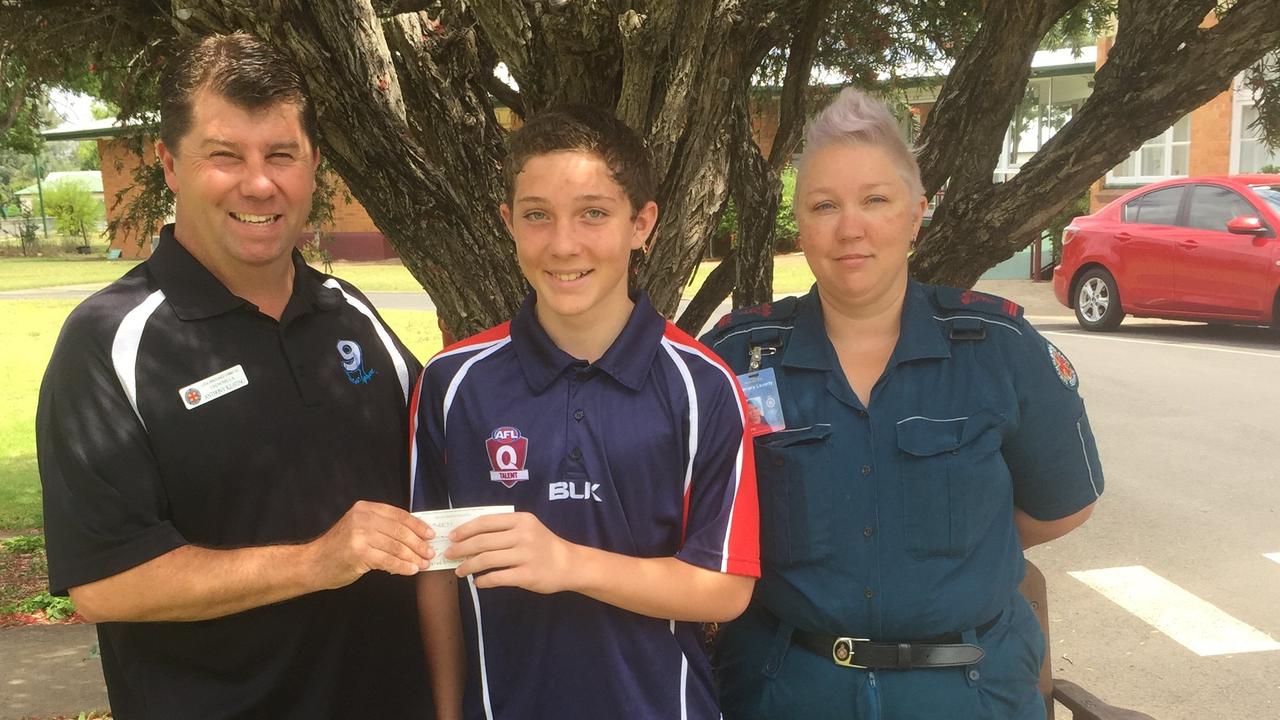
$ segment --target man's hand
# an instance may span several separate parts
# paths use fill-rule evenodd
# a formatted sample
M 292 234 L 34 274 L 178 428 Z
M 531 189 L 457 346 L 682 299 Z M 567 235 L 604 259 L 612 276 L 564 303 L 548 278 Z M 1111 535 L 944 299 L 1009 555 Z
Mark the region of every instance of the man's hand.
M 435 533 L 428 525 L 404 510 L 390 505 L 359 500 L 323 535 L 308 544 L 311 560 L 316 569 L 316 584 L 329 589 L 343 587 L 353 582 L 370 570 L 380 570 L 399 575 L 413 575 L 428 568 L 434 555 L 429 544 Z
M 570 576 L 574 568 L 572 558 L 576 546 L 562 539 L 549 530 L 531 513 L 519 512 L 481 516 L 455 529 L 450 535 L 451 547 L 444 553 L 449 559 L 471 556 L 454 571 L 459 578 L 476 573 L 475 584 L 478 588 L 512 586 L 544 594 L 574 589 Z

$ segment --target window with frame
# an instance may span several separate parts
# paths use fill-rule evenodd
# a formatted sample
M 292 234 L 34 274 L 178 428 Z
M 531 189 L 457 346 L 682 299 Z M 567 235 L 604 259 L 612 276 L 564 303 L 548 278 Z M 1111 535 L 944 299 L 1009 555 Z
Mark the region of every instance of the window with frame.
M 1178 212 L 1186 187 L 1180 186 L 1161 189 L 1143 195 L 1125 204 L 1122 214 L 1122 222 L 1173 226 L 1177 224 Z
M 1259 113 L 1253 101 L 1239 104 L 1240 133 L 1238 151 L 1239 162 L 1238 173 L 1260 173 L 1264 167 L 1280 167 L 1280 148 L 1269 147 L 1263 140 L 1261 129 L 1257 127 Z
M 1187 114 L 1164 132 L 1148 140 L 1108 174 L 1107 181 L 1124 183 L 1128 182 L 1145 183 L 1175 177 L 1184 177 L 1188 174 L 1191 118 Z

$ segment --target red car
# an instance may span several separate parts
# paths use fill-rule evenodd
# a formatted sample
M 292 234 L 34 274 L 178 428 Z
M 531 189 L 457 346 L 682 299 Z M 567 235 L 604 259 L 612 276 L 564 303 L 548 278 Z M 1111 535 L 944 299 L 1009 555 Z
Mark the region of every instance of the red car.
M 1127 314 L 1144 317 L 1280 326 L 1280 175 L 1239 175 L 1177 179 L 1149 185 L 1130 192 L 1094 214 L 1075 218 L 1063 233 L 1061 262 L 1054 270 L 1054 291 L 1059 302 L 1073 309 L 1082 328 L 1099 331 L 1114 329 Z

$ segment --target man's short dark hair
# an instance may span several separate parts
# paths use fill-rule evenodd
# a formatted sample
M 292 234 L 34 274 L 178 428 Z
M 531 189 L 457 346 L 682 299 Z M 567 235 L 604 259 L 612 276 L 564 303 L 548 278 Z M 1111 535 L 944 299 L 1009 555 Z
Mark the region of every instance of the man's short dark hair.
M 297 66 L 267 43 L 249 33 L 237 32 L 230 34 L 216 34 L 203 37 L 178 49 L 169 60 L 160 78 L 160 138 L 173 152 L 190 127 L 195 94 L 207 89 L 249 112 L 264 110 L 281 103 L 297 104 L 303 130 L 314 149 L 318 137 L 315 111 Z
M 514 202 L 515 178 L 531 158 L 559 151 L 580 151 L 595 154 L 602 158 L 617 183 L 621 186 L 629 198 L 634 213 L 656 197 L 656 182 L 651 157 L 644 142 L 637 133 L 610 112 L 585 105 L 562 105 L 539 113 L 509 136 L 503 174 L 508 203 Z

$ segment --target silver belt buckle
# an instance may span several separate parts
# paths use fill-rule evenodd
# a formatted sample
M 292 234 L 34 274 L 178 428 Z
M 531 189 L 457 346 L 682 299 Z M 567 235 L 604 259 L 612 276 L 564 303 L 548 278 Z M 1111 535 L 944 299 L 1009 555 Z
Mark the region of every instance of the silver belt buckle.
M 864 638 L 837 637 L 832 648 L 832 658 L 835 663 L 840 666 L 858 669 L 867 669 L 864 666 L 852 663 L 854 643 L 859 642 L 869 642 L 869 640 Z

